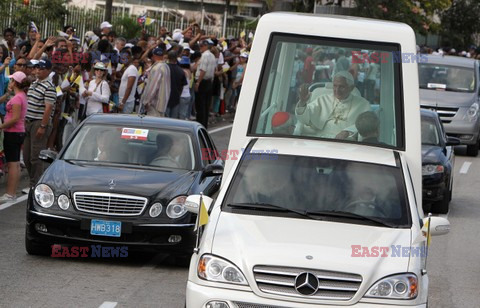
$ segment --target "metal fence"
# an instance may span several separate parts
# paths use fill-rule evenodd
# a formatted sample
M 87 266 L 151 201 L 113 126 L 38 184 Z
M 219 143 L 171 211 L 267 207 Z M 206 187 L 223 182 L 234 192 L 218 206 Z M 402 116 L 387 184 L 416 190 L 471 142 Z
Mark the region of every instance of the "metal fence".
M 77 34 L 82 42 L 84 37 L 85 32 L 97 29 L 104 20 L 104 9 L 98 9 L 94 10 L 71 6 L 67 7 L 68 13 L 64 16 L 60 16 L 54 20 L 45 18 L 44 13 L 33 5 L 26 7 L 21 3 L 12 0 L 9 4 L 3 5 L 0 9 L 0 24 L 1 30 L 12 26 L 17 32 L 26 31 L 31 20 L 35 21 L 38 28 L 43 37 L 53 36 L 57 36 L 59 30 L 63 30 L 64 25 L 73 25 L 77 30 Z M 157 19 L 153 24 L 145 27 L 148 33 L 157 36 L 161 26 L 165 26 L 170 32 L 177 28 L 185 29 L 191 21 L 189 21 L 184 18 L 176 18 L 175 21 L 165 19 L 162 24 L 160 18 Z M 225 36 L 230 36 L 239 37 L 241 32 L 245 30 L 245 22 L 228 21 L 225 31 Z M 112 17 L 112 23 L 116 31 L 121 30 L 116 28 L 116 22 L 123 18 L 129 18 L 136 22 L 138 16 L 129 15 L 125 14 L 121 11 L 114 10 Z M 209 34 L 214 34 L 221 37 L 223 31 L 222 26 L 205 24 L 203 29 Z M 24 10 L 26 16 L 19 17 L 14 14 L 19 10 Z M 249 31 L 246 31 L 247 36 Z

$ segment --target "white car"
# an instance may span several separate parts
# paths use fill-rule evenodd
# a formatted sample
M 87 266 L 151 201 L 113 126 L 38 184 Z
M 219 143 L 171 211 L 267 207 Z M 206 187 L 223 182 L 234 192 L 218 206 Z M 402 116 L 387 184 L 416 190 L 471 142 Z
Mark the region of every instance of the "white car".
M 424 307 L 427 300 L 428 280 L 425 269 L 427 249 L 421 230 L 424 223 L 418 216 L 412 184 L 403 159 L 389 150 L 372 148 L 367 150 L 343 144 L 320 144 L 314 141 L 299 141 L 263 139 L 252 145 L 252 152 L 275 146 L 279 154 L 245 155 L 230 175 L 211 212 L 209 222 L 203 234 L 199 251 L 192 258 L 187 288 L 187 307 L 317 307 L 321 305 L 353 305 L 357 307 L 379 307 L 383 304 Z M 432 235 L 448 233 L 449 223 L 445 218 L 431 217 L 430 229 Z M 189 197 L 186 203 L 193 212 L 198 212 L 199 195 Z M 202 197 L 208 208 L 212 205 L 212 198 Z
M 420 119 L 417 65 L 415 61 L 415 37 L 411 28 L 404 24 L 356 18 L 276 13 L 265 15 L 260 19 L 245 75 L 228 151 L 243 149 L 241 158 L 228 160 L 217 200 L 197 195 L 189 196 L 185 204 L 188 210 L 199 214 L 199 242 L 192 257 L 187 285 L 186 308 L 242 308 L 247 307 L 294 308 L 343 306 L 366 307 L 426 307 L 428 299 L 428 278 L 426 266 L 429 236 L 448 233 L 450 226 L 448 220 L 440 217 L 425 217 L 422 208 Z M 210 215 L 205 227 L 206 220 L 202 202 Z

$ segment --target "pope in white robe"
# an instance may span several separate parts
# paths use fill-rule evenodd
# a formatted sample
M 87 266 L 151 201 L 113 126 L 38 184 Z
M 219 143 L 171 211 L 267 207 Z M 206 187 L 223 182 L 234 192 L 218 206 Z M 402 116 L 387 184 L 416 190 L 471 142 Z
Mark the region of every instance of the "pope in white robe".
M 301 135 L 311 135 L 324 138 L 344 138 L 352 136 L 356 132 L 355 123 L 358 116 L 362 113 L 371 110 L 370 103 L 365 99 L 360 96 L 353 95 L 354 83 L 352 75 L 345 71 L 337 73 L 334 78 L 333 85 L 333 94 L 325 94 L 318 97 L 312 98 L 310 94 L 304 94 L 300 89 L 300 102 L 296 105 L 295 113 L 298 121 L 307 127 Z

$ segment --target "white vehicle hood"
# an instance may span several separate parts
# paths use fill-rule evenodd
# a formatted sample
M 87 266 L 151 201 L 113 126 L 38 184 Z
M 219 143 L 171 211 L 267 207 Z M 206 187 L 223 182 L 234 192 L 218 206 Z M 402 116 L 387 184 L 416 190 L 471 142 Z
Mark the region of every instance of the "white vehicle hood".
M 253 275 L 253 267 L 257 265 L 278 266 L 325 270 L 357 274 L 361 275 L 363 280 L 360 290 L 370 287 L 376 280 L 388 275 L 407 272 L 409 263 L 409 256 L 391 257 L 391 247 L 388 257 L 352 257 L 352 245 L 359 245 L 363 247 L 388 247 L 399 245 L 403 247 L 410 247 L 411 239 L 411 229 L 396 229 L 376 226 L 280 217 L 274 217 L 234 214 L 222 211 L 217 224 L 213 244 L 212 253 L 232 262 L 240 268 L 254 290 L 255 281 Z

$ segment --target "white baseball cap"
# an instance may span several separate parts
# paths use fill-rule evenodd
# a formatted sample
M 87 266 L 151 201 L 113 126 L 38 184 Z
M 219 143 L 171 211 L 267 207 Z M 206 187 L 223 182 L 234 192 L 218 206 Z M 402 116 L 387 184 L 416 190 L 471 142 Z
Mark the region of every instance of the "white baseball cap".
M 175 41 L 180 42 L 183 38 L 183 34 L 180 32 L 174 32 L 172 36 L 172 39 Z
M 191 54 L 195 53 L 194 52 L 190 47 L 189 43 L 183 43 L 181 44 L 184 50 L 188 50 L 190 53 Z
M 101 23 L 100 28 L 102 29 L 106 28 L 110 28 L 114 27 L 107 21 L 105 21 Z

